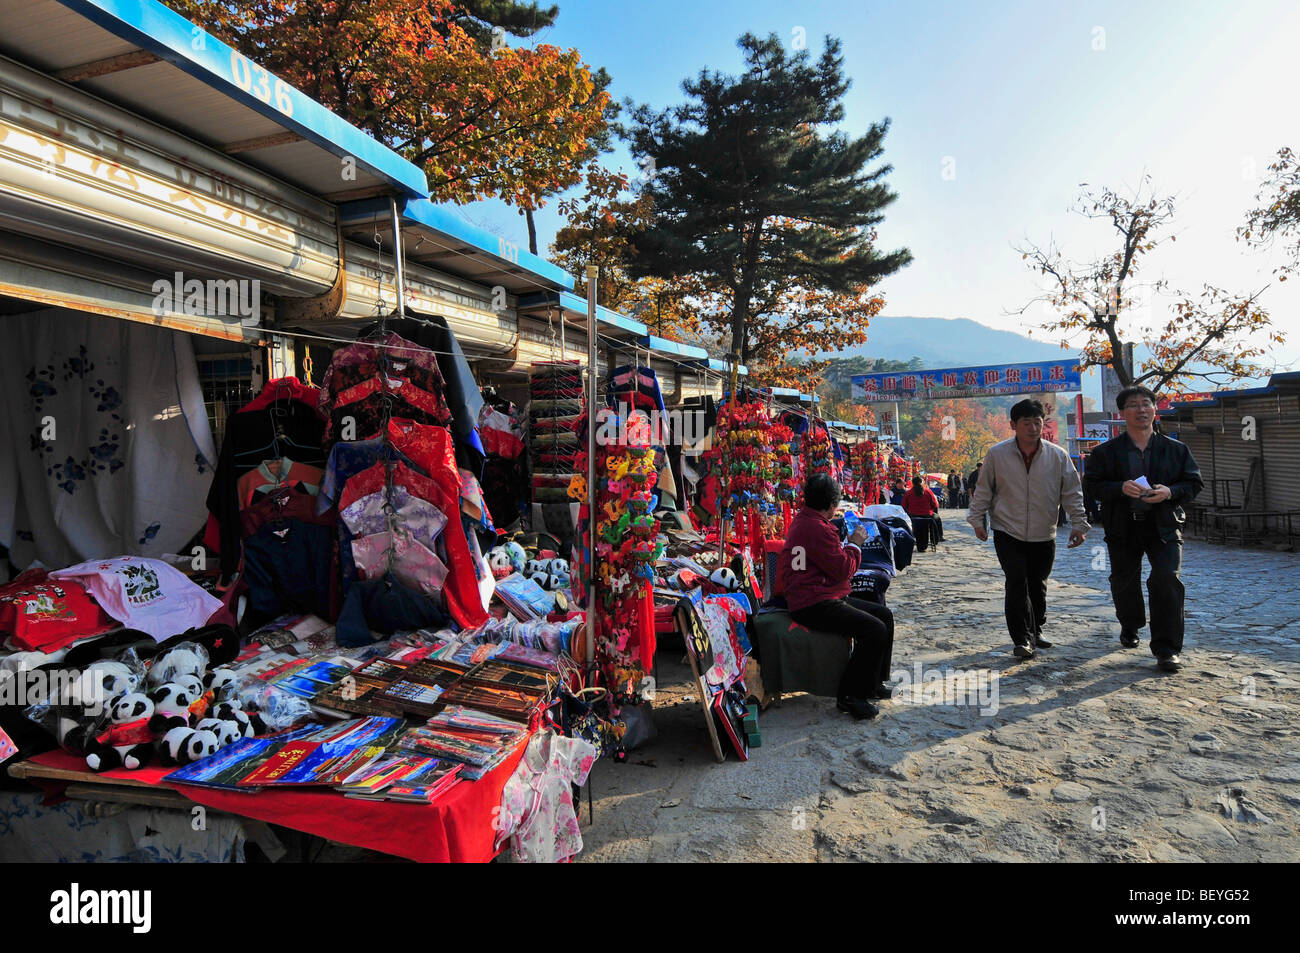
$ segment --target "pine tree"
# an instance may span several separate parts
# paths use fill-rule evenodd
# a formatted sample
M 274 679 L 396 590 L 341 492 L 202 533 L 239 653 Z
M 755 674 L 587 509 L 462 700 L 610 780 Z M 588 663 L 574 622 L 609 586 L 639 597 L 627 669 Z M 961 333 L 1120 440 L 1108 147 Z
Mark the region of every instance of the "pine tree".
M 764 40 L 748 33 L 738 40 L 747 68 L 737 78 L 706 70 L 682 84 L 688 102 L 658 113 L 645 104 L 635 110 L 629 136 L 632 153 L 641 165 L 655 212 L 654 223 L 630 236 L 633 274 L 669 279 L 693 273 L 716 294 L 725 311 L 718 323 L 731 331 L 731 347 L 743 363 L 779 357 L 792 339 L 772 329 L 785 323 L 795 335 L 811 327 L 860 338 L 867 319 L 884 304 L 866 289 L 912 260 L 906 249 L 880 254 L 874 244 L 883 209 L 897 197 L 883 184 L 891 166 L 866 167 L 881 156 L 889 119 L 874 124 L 858 139 L 832 128 L 844 118 L 842 99 L 850 85 L 843 75 L 839 41 L 828 36 L 822 56 L 814 63 L 807 49 L 789 56 L 775 34 Z M 802 319 L 789 303 L 812 295 L 821 305 Z

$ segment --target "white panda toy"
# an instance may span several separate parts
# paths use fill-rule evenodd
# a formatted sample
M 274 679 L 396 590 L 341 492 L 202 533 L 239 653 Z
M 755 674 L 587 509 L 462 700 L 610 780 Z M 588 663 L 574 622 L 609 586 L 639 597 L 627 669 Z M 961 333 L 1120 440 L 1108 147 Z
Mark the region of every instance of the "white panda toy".
M 215 718 L 204 718 L 195 725 L 195 731 L 209 731 L 216 737 L 218 750 L 240 739 L 242 734 L 238 726 L 233 722 L 225 721 Z
M 218 721 L 218 727 L 214 733 L 217 738 L 219 749 L 243 740 L 245 736 L 238 723 L 231 721 Z
M 559 557 L 556 557 L 549 560 L 549 572 L 553 574 L 557 574 L 569 576 L 571 572 L 570 566 L 567 560 Z
M 108 660 L 94 661 L 85 668 L 77 682 L 75 702 L 90 710 L 107 710 L 110 700 L 134 691 L 140 685 L 137 677 L 125 663 Z
M 149 696 L 154 705 L 155 711 L 149 722 L 151 729 L 158 734 L 165 734 L 178 727 L 190 727 L 191 721 L 190 707 L 195 699 L 190 696 L 182 686 L 174 683 L 167 683 L 153 690 Z
M 496 546 L 489 551 L 486 558 L 490 569 L 496 579 L 503 579 L 514 571 L 510 552 L 503 546 Z
M 227 668 L 216 668 L 204 676 L 204 686 L 213 693 L 215 698 L 221 698 L 226 690 L 236 682 L 236 675 Z
M 217 737 L 208 731 L 197 731 L 187 726 L 172 728 L 165 734 L 160 743 L 160 756 L 163 763 L 169 766 L 189 764 L 207 757 L 217 751 Z
M 531 578 L 535 578 L 539 574 L 544 575 L 548 575 L 550 571 L 549 564 L 549 560 L 532 559 L 528 561 L 524 574 Z
M 200 677 L 188 674 L 183 674 L 176 677 L 173 682 L 181 686 L 192 699 L 196 699 L 205 694 L 205 689 L 203 681 Z
M 189 737 L 185 746 L 186 763 L 198 761 L 211 756 L 218 750 L 217 738 L 212 732 L 195 730 Z
M 738 591 L 740 588 L 740 583 L 734 572 L 729 568 L 723 567 L 714 571 L 709 577 L 710 581 L 724 588 L 729 591 Z
M 566 572 L 561 573 L 553 570 L 548 577 L 548 584 L 543 587 L 553 591 L 560 591 L 568 588 L 571 583 L 571 576 Z
M 152 742 L 155 734 L 149 729 L 149 720 L 154 711 L 154 704 L 145 694 L 133 692 L 114 699 L 110 707 L 110 723 L 108 729 L 95 738 L 86 757 L 86 764 L 91 771 L 99 772 L 119 767 L 135 770 L 147 764 L 153 752 Z
M 179 675 L 190 675 L 199 678 L 201 683 L 207 664 L 207 654 L 205 649 L 193 643 L 184 643 L 169 650 L 154 660 L 148 675 L 149 684 L 153 687 L 159 687 L 165 684 L 177 681 Z
M 540 570 L 528 577 L 541 588 L 545 590 L 549 589 L 549 584 L 550 578 L 547 572 Z
M 229 702 L 220 702 L 214 710 L 214 717 L 219 720 L 236 726 L 242 737 L 251 737 L 265 731 L 265 724 L 258 715 L 248 713 Z

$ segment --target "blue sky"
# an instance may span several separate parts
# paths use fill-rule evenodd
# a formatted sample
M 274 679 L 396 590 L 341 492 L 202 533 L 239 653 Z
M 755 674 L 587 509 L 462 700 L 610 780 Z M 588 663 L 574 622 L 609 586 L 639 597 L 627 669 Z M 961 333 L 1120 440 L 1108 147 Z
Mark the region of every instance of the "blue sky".
M 981 3 L 706 0 L 635 3 L 622 0 L 561 0 L 558 23 L 532 40 L 580 49 L 587 62 L 612 73 L 614 95 L 662 108 L 681 101 L 680 81 L 705 67 L 735 73 L 742 63 L 734 42 L 742 32 L 775 33 L 791 44 L 801 27 L 815 56 L 827 32 L 840 37 L 851 87 L 844 129 L 857 135 L 885 115 L 893 120 L 884 159 L 895 167 L 889 182 L 899 196 L 879 230 L 881 247 L 909 246 L 914 264 L 882 284 L 889 314 L 966 318 L 1022 333 L 1043 322 L 1043 311 L 1007 315 L 1037 294 L 1035 281 L 1011 246 L 1019 241 L 1055 239 L 1076 260 L 1112 250 L 1106 227 L 1066 213 L 1082 182 L 1130 188 L 1149 172 L 1159 190 L 1178 195 L 1177 242 L 1153 253 L 1148 274 L 1192 291 L 1208 281 L 1238 291 L 1273 285 L 1263 297 L 1276 322 L 1293 334 L 1281 356 L 1300 369 L 1300 279 L 1279 286 L 1270 275 L 1281 254 L 1249 252 L 1233 238 L 1272 155 L 1284 144 L 1300 150 L 1300 109 L 1295 108 L 1296 41 L 1300 36 L 1300 6 L 1290 2 Z M 497 202 L 460 209 L 465 219 L 516 240 L 527 239 L 522 217 Z M 542 254 L 560 222 L 551 205 L 537 216 Z M 620 149 L 608 162 L 635 174 L 630 158 Z M 1164 305 L 1156 300 L 1146 318 L 1162 318 Z

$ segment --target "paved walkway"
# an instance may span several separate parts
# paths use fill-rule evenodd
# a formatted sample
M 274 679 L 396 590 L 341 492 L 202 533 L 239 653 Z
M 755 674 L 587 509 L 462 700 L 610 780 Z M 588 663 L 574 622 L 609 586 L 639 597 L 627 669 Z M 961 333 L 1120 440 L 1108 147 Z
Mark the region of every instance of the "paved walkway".
M 1080 549 L 1068 550 L 1060 534 L 1044 635 L 1057 644 L 1027 663 L 1014 660 L 1002 618 L 1001 575 L 991 544 L 979 544 L 958 510 L 943 513 L 948 542 L 939 552 L 922 554 L 888 592 L 898 623 L 894 668 L 919 685 L 882 704 L 881 718 L 856 724 L 828 699 L 796 695 L 760 715 L 761 742 L 748 763 L 715 764 L 687 669 L 672 650 L 661 651 L 656 720 L 660 735 L 622 765 L 601 761 L 594 772 L 595 822 L 583 811 L 584 861 L 1021 861 L 1300 861 L 1300 555 L 1188 543 L 1185 549 L 1188 621 L 1184 669 L 1177 676 L 1159 673 L 1147 648 L 1120 649 L 1099 529 Z

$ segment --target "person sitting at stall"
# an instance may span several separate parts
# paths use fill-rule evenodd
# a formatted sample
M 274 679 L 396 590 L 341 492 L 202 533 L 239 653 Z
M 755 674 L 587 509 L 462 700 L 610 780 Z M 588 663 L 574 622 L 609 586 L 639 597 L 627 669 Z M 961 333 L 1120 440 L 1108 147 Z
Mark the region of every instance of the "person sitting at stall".
M 889 504 L 901 506 L 905 492 L 902 480 L 896 477 L 890 488 L 890 493 Z
M 842 494 L 840 485 L 829 474 L 821 473 L 809 477 L 804 489 L 804 506 L 793 520 L 777 564 L 778 587 L 784 593 L 792 619 L 800 625 L 853 639 L 853 651 L 837 692 L 837 707 L 859 719 L 872 718 L 880 712 L 872 700 L 892 697 L 888 685 L 894 635 L 893 613 L 886 607 L 849 597 L 851 579 L 861 562 L 860 544 L 866 540 L 866 528 L 860 525 L 843 545 L 832 521 Z
M 904 494 L 902 504 L 905 511 L 912 519 L 917 551 L 923 553 L 931 542 L 937 544 L 940 540 L 939 528 L 937 523 L 939 507 L 939 503 L 933 491 L 923 485 L 921 477 L 916 476 L 912 478 L 911 488 Z

